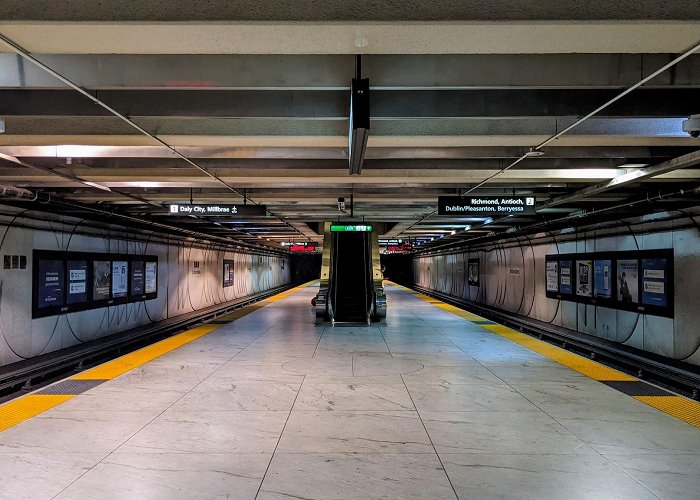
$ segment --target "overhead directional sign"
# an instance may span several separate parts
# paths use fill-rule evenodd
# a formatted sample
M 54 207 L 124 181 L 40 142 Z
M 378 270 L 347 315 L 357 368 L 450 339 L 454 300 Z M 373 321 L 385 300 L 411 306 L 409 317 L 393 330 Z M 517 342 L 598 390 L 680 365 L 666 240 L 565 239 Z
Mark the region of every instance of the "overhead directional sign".
M 520 214 L 532 214 L 536 213 L 535 197 L 508 197 L 504 196 L 498 197 L 494 196 L 482 197 L 452 197 L 442 196 L 438 198 L 438 215 L 469 216 L 474 216 L 478 217 L 485 216 Z
M 373 232 L 373 225 L 348 225 L 332 224 L 331 227 L 331 232 Z
M 265 216 L 267 212 L 265 205 L 222 204 L 170 204 L 170 215 L 219 216 Z

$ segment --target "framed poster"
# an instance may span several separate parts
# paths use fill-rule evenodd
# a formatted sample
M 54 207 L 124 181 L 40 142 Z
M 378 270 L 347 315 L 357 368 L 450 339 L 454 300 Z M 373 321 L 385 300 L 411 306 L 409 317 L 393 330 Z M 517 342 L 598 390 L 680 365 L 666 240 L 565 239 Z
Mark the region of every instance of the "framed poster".
M 623 304 L 639 304 L 639 268 L 637 259 L 621 259 L 616 262 L 617 272 L 617 278 L 616 295 L 617 301 Z
M 93 283 L 92 298 L 94 301 L 107 300 L 110 298 L 111 274 L 111 262 L 107 260 L 97 260 L 93 262 Z
M 479 259 L 468 259 L 468 284 L 472 286 L 479 286 Z
M 576 260 L 576 295 L 583 297 L 591 297 L 593 290 L 592 283 L 593 273 L 592 269 L 593 265 L 593 260 Z
M 145 261 L 144 282 L 144 290 L 146 294 L 153 294 L 157 293 L 157 270 L 158 264 L 154 261 Z
M 559 274 L 558 261 L 553 260 L 549 261 L 546 261 L 545 266 L 546 278 L 545 282 L 546 288 L 546 292 L 550 292 L 557 293 L 559 290 Z
M 62 260 L 54 259 L 38 259 L 38 280 L 36 284 L 37 296 L 36 304 L 39 309 L 44 309 L 54 307 L 61 307 L 64 303 L 64 291 L 65 283 L 64 264 Z
M 573 277 L 572 266 L 573 264 L 571 260 L 560 260 L 559 263 L 560 271 L 559 284 L 559 290 L 560 294 L 565 295 L 573 295 Z
M 131 262 L 130 271 L 130 296 L 139 296 L 145 294 L 145 285 L 144 262 L 142 261 L 135 260 Z
M 668 274 L 667 270 L 668 264 L 668 259 L 664 258 L 644 258 L 642 261 L 642 303 L 646 305 L 665 307 L 669 304 L 668 295 Z
M 66 303 L 70 305 L 88 302 L 88 264 L 87 260 L 66 260 L 67 278 L 67 288 Z
M 594 297 L 602 299 L 612 299 L 613 295 L 613 278 L 614 274 L 612 270 L 612 261 L 608 259 L 595 259 L 593 268 L 594 284 Z
M 223 260 L 223 287 L 229 287 L 233 286 L 234 270 L 234 262 L 230 260 Z
M 124 260 L 116 260 L 112 262 L 112 291 L 111 295 L 113 299 L 122 298 L 126 298 L 128 294 L 128 261 Z

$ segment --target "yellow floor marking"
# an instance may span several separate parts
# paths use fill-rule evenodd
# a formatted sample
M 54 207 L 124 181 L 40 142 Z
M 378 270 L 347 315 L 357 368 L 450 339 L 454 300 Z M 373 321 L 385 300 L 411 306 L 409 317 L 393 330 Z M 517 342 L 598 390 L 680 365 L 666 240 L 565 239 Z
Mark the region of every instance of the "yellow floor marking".
M 0 406 L 0 432 L 16 425 L 74 397 L 73 395 L 27 395 L 27 396 L 14 400 Z
M 558 363 L 597 381 L 638 381 L 638 378 L 606 366 L 592 360 L 499 324 L 480 324 L 481 327 L 522 346 Z M 700 428 L 700 403 L 681 396 L 633 396 L 638 400 L 674 417 Z M 485 319 L 429 296 L 390 282 L 394 286 L 469 321 L 481 321 Z
M 145 347 L 83 372 L 70 378 L 76 380 L 95 379 L 102 380 L 114 378 L 172 351 L 217 329 L 221 325 L 203 325 Z
M 69 378 L 76 380 L 101 380 L 112 379 L 197 339 L 223 326 L 219 324 L 206 324 L 165 339 L 85 371 Z M 30 394 L 0 405 L 0 432 L 14 426 L 47 410 L 65 401 L 72 399 L 76 395 L 50 395 Z M 312 285 L 318 280 L 313 280 L 309 282 L 268 298 L 260 302 L 242 308 L 217 319 L 233 321 L 249 314 L 267 305 L 282 299 L 297 291 Z
M 680 396 L 635 396 L 636 399 L 690 424 L 696 427 L 700 428 L 700 403 Z

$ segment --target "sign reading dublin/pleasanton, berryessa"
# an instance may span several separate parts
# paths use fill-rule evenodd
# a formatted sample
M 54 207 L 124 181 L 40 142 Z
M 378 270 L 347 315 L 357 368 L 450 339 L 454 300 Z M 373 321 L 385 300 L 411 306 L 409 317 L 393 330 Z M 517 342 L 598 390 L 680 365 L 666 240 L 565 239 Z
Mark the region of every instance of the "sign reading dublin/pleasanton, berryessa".
M 170 215 L 199 216 L 265 216 L 267 212 L 265 205 L 218 204 L 170 204 Z
M 458 197 L 442 196 L 438 198 L 438 215 L 472 216 L 475 217 L 499 215 L 532 214 L 536 212 L 535 197 L 508 197 L 504 196 L 500 197 L 493 196 L 483 197 Z

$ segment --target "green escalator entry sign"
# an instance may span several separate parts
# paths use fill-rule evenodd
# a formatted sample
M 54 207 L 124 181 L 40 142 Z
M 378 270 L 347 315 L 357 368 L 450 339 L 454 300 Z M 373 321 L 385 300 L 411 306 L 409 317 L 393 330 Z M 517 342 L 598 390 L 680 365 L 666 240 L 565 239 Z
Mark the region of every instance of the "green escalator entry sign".
M 331 232 L 373 232 L 373 225 L 331 225 Z

